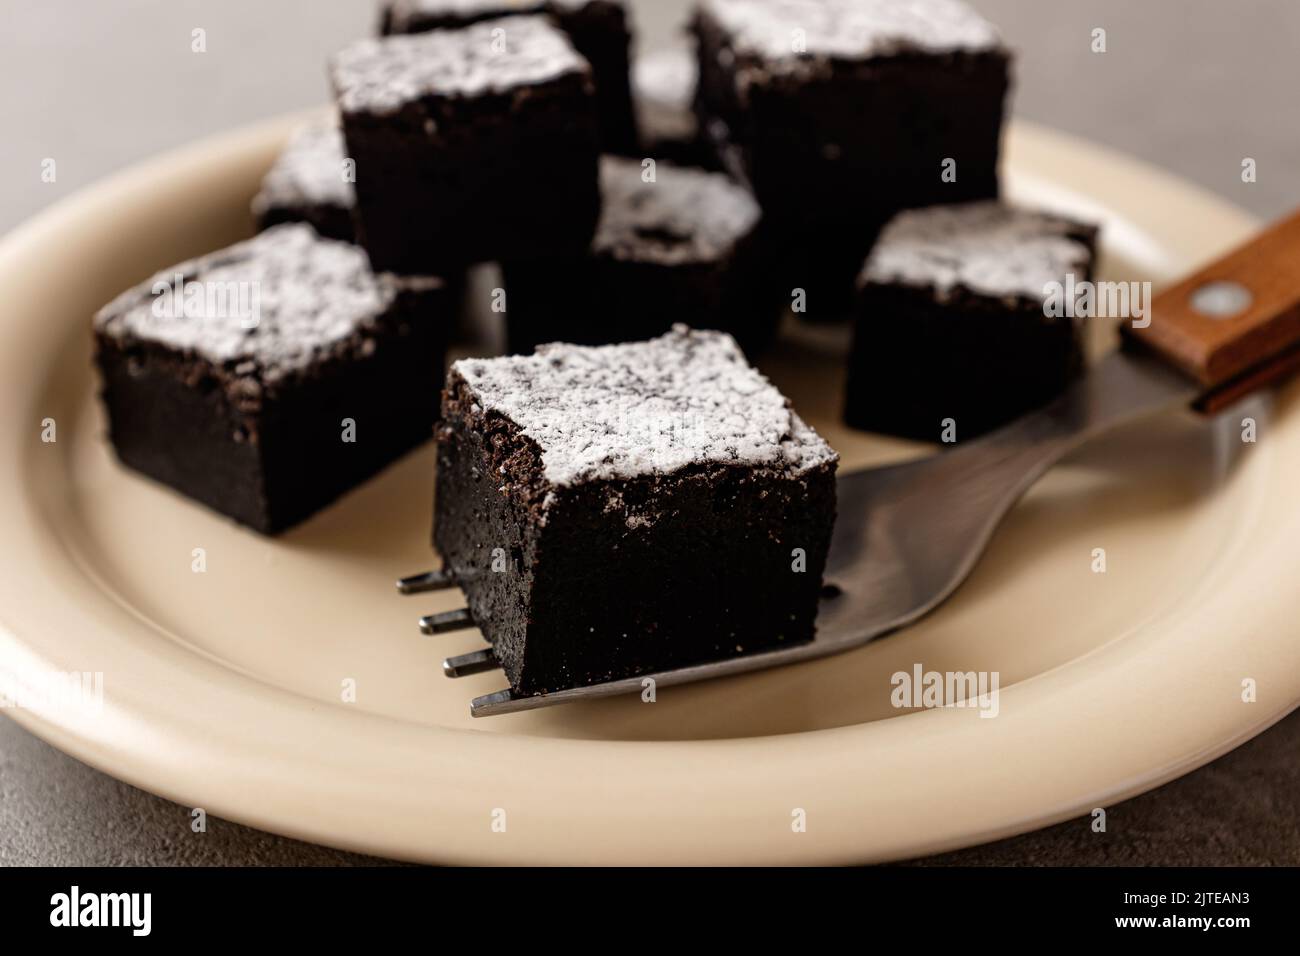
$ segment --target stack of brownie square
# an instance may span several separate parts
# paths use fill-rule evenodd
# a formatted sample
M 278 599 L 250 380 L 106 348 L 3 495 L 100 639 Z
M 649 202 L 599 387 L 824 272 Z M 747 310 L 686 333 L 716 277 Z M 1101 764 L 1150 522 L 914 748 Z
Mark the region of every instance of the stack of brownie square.
M 112 441 L 122 462 L 263 533 L 290 528 L 431 435 L 440 412 L 433 543 L 516 694 L 548 693 L 812 640 L 835 512 L 835 454 L 748 359 L 774 339 L 784 295 L 802 288 L 806 311 L 827 316 L 859 298 L 844 417 L 853 426 L 933 440 L 948 419 L 968 438 L 1052 398 L 1082 366 L 1079 327 L 1042 309 L 1046 283 L 1091 277 L 1096 229 L 1062 217 L 1011 209 L 997 201 L 999 140 L 1011 59 L 993 27 L 958 0 L 700 0 L 693 23 L 697 70 L 668 57 L 637 86 L 647 120 L 638 134 L 628 69 L 631 34 L 624 5 L 614 0 L 385 0 L 378 35 L 346 46 L 329 64 L 339 118 L 296 132 L 252 203 L 262 232 L 253 239 L 166 270 L 103 308 L 93 323 Z M 456 361 L 441 392 L 453 289 L 468 265 L 502 265 L 510 356 Z
M 698 119 L 728 168 L 751 184 L 765 215 L 784 239 L 786 285 L 805 291 L 798 304 L 807 318 L 831 318 L 847 313 L 856 274 L 879 229 L 894 213 L 909 207 L 994 197 L 998 194 L 997 162 L 1004 101 L 1008 89 L 1010 57 L 995 28 L 960 0 L 700 0 L 693 23 L 699 61 Z
M 766 277 L 765 234 L 753 196 L 721 173 L 689 169 L 650 156 L 638 163 L 615 155 L 608 132 L 615 98 L 620 116 L 632 117 L 627 90 L 627 29 L 620 5 L 598 2 L 525 4 L 545 14 L 488 18 L 501 11 L 494 3 L 453 4 L 416 0 L 386 6 L 381 37 L 356 42 L 333 58 L 332 75 L 349 155 L 357 165 L 356 218 L 358 237 L 376 267 L 399 272 L 451 272 L 471 263 L 494 261 L 504 266 L 508 336 L 512 350 L 527 351 L 540 342 L 559 340 L 598 344 L 657 336 L 676 320 L 732 332 L 751 353 L 769 341 L 780 316 L 778 290 Z
M 1081 336 L 1075 321 L 1043 314 L 1045 284 L 1090 276 L 1096 230 L 1091 225 L 999 204 L 998 156 L 1011 59 L 995 28 L 961 0 L 700 0 L 693 23 L 699 67 L 697 121 L 723 165 L 750 185 L 763 210 L 766 227 L 778 240 L 775 269 L 804 319 L 856 318 L 845 405 L 845 421 L 856 427 L 934 441 L 953 433 L 943 423 L 952 421 L 962 439 L 979 435 L 1057 396 L 1082 366 Z
M 751 352 L 767 344 L 780 316 L 774 286 L 766 280 L 765 236 L 754 198 L 724 175 L 683 168 L 653 156 L 638 164 L 617 157 L 638 144 L 628 76 L 630 33 L 623 4 L 600 0 L 552 0 L 504 4 L 499 0 L 393 0 L 382 5 L 381 36 L 352 44 L 332 59 L 331 72 L 348 154 L 356 168 L 355 232 L 376 268 L 402 273 L 455 274 L 467 265 L 498 261 L 504 268 L 509 343 L 518 352 L 550 339 L 600 344 L 660 335 L 676 319 L 733 332 Z

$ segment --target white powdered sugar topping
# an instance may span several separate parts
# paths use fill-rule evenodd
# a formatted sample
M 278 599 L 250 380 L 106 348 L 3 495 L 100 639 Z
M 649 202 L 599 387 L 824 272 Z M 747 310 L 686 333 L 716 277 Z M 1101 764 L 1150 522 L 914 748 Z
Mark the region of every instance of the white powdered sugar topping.
M 341 131 L 335 121 L 321 120 L 300 127 L 293 133 L 284 149 L 264 179 L 260 190 L 253 202 L 254 212 L 258 214 L 273 206 L 322 205 L 350 209 L 354 204 L 354 189 L 343 173 L 346 151 Z
M 739 239 L 751 232 L 760 218 L 760 207 L 749 192 L 723 174 L 657 161 L 654 180 L 647 181 L 641 161 L 604 155 L 599 162 L 603 209 L 592 245 L 593 251 L 624 260 L 675 263 L 709 261 L 725 255 Z
M 558 486 L 671 474 L 691 466 L 736 465 L 789 472 L 798 475 L 837 460 L 834 452 L 792 409 L 777 389 L 747 362 L 733 339 L 723 333 L 693 331 L 679 324 L 664 336 L 645 342 L 589 347 L 560 344 L 541 345 L 534 355 L 457 361 L 452 368 L 465 379 L 479 408 L 506 417 L 541 448 L 545 479 Z
M 1009 207 L 995 200 L 961 204 L 932 206 L 900 213 L 883 230 L 864 267 L 862 281 L 932 287 L 944 294 L 959 286 L 987 296 L 1042 298 L 1047 283 L 1062 281 L 1068 272 L 1082 273 L 1091 262 L 1090 248 L 1075 237 L 1093 228 L 1062 217 Z
M 343 49 L 332 61 L 332 77 L 342 111 L 392 113 L 408 103 L 426 96 L 467 96 L 507 92 L 517 87 L 548 81 L 569 73 L 590 73 L 587 61 L 577 54 L 564 34 L 541 16 L 514 16 L 480 22 L 465 28 L 360 40 Z
M 734 49 L 777 62 L 813 56 L 855 60 L 906 52 L 941 53 L 986 51 L 1002 47 L 997 29 L 962 0 L 704 0 L 703 9 L 729 33 Z
M 308 366 L 323 350 L 370 325 L 390 307 L 399 288 L 438 280 L 400 280 L 372 273 L 365 253 L 353 244 L 321 238 L 306 224 L 286 224 L 269 229 L 252 239 L 161 272 L 107 304 L 94 319 L 97 331 L 121 339 L 135 338 L 196 354 L 216 364 L 249 365 L 243 372 L 258 372 L 268 379 Z

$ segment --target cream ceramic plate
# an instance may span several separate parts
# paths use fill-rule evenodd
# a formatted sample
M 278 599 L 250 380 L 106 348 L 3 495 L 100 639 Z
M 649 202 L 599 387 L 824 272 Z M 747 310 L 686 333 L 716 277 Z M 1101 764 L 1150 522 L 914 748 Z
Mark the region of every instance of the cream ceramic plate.
M 421 638 L 415 616 L 455 605 L 454 593 L 399 599 L 392 579 L 428 567 L 432 455 L 426 447 L 280 541 L 261 539 L 118 467 L 106 447 L 89 361 L 88 317 L 99 304 L 156 269 L 243 236 L 248 199 L 291 122 L 284 120 L 199 144 L 122 174 L 53 208 L 0 245 L 5 312 L 0 338 L 0 529 L 0 664 L 27 684 L 52 671 L 104 672 L 103 712 L 41 704 L 8 712 L 50 742 L 109 773 L 189 806 L 276 832 L 380 855 L 434 861 L 597 862 L 792 862 L 877 860 L 921 854 L 1028 830 L 1114 802 L 1192 769 L 1255 734 L 1300 702 L 1295 477 L 1300 471 L 1300 418 L 1285 395 L 1256 445 L 1242 446 L 1232 425 L 1212 429 L 1178 415 L 1115 435 L 1057 468 L 1012 515 L 969 584 L 921 625 L 846 656 L 709 684 L 663 690 L 653 705 L 631 696 L 472 722 L 467 700 L 503 685 L 498 673 L 447 681 L 440 659 L 478 646 L 475 634 Z M 1245 237 L 1255 225 L 1246 215 L 1148 167 L 1051 132 L 1022 125 L 1009 135 L 1007 180 L 1013 196 L 1103 218 L 1108 276 L 1167 279 Z M 914 452 L 916 447 L 850 433 L 836 422 L 839 376 L 823 335 L 808 335 L 768 370 L 853 467 Z M 890 675 L 919 663 L 929 670 L 999 670 L 1002 683 L 999 717 L 980 720 L 972 709 L 900 713 L 889 706 Z M 1108 573 L 1091 573 L 1092 549 L 1107 549 Z M 1258 702 L 1241 702 L 1242 679 L 1257 680 Z M 207 573 L 192 573 L 192 549 L 206 549 Z M 791 832 L 793 809 L 806 811 L 807 833 Z M 44 418 L 56 420 L 56 443 L 40 441 Z M 343 681 L 355 680 L 356 702 L 341 702 Z

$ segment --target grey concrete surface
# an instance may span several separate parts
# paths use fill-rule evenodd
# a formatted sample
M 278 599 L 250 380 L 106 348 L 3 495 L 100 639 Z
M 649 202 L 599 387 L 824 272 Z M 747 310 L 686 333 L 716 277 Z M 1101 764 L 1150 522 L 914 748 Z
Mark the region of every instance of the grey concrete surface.
M 1300 865 L 1300 712 L 1207 767 L 1130 801 L 1108 808 L 1106 833 L 1093 833 L 1088 817 L 1011 839 L 909 863 L 921 866 L 1087 865 L 1091 866 Z M 189 809 L 165 801 L 93 770 L 31 736 L 8 719 L 0 718 L 0 866 L 177 865 L 367 866 L 389 862 L 295 841 L 210 817 L 206 834 L 191 833 Z
M 325 101 L 324 57 L 374 24 L 374 0 L 0 0 L 0 197 L 0 232 L 89 183 L 150 154 L 229 127 Z M 1264 216 L 1278 215 L 1300 200 L 1300 140 L 1294 98 L 1300 71 L 1300 4 L 1281 0 L 971 0 L 999 24 L 1018 53 L 1016 113 L 1143 157 Z M 1296 715 L 1207 768 L 1113 809 L 1107 834 L 1094 834 L 1083 820 L 995 844 L 920 862 L 927 864 L 1300 864 L 1300 715 Z M 187 811 L 92 770 L 30 736 L 9 719 L 0 719 L 0 865 L 142 864 L 366 864 L 371 860 L 211 820 L 207 834 L 191 834 Z M 671 42 L 688 0 L 634 0 L 643 49 Z M 1247 155 L 1258 160 L 1258 182 L 1243 185 L 1238 170 Z M 191 30 L 207 30 L 207 53 L 191 53 Z M 1091 32 L 1107 30 L 1107 53 L 1091 52 Z M 40 182 L 44 158 L 57 161 L 57 182 Z

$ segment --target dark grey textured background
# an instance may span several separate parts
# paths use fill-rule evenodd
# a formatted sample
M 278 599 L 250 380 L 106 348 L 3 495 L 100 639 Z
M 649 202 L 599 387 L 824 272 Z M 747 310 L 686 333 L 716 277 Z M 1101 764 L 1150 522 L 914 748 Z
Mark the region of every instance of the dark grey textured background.
M 7 230 L 44 206 L 144 156 L 238 124 L 325 101 L 324 57 L 374 23 L 374 3 L 364 0 L 0 0 L 0 63 L 8 83 L 0 84 L 0 111 L 5 129 L 0 155 L 0 230 Z M 1264 216 L 1276 216 L 1300 200 L 1300 134 L 1294 102 L 1300 71 L 1294 47 L 1300 35 L 1300 4 L 1281 0 L 971 0 L 997 22 L 1019 54 L 1016 113 L 1146 158 Z M 1161 789 L 1110 809 L 1107 834 L 1093 834 L 1086 820 L 924 862 L 974 864 L 1300 864 L 1300 713 L 1226 757 Z M 356 864 L 376 861 L 211 820 L 206 835 L 190 833 L 188 810 L 126 786 L 61 754 L 0 718 L 0 864 Z M 644 48 L 670 43 L 687 0 L 634 0 Z M 1257 184 L 1240 183 L 1240 161 L 1250 155 L 1260 164 Z M 1108 30 L 1108 53 L 1092 54 L 1089 35 L 1096 26 Z M 58 183 L 40 183 L 40 163 L 47 156 L 58 160 Z M 209 52 L 190 53 L 190 30 L 207 29 Z

